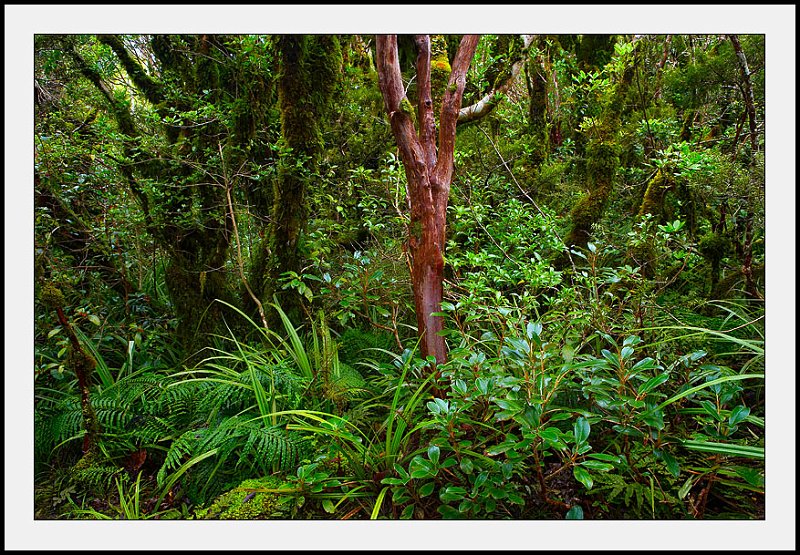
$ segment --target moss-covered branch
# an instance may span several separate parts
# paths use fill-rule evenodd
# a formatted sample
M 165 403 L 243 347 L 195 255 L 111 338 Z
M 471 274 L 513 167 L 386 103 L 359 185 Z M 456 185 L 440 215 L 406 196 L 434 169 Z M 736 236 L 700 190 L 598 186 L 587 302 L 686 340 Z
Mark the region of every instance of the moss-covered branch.
M 497 71 L 498 75 L 494 78 L 491 90 L 477 102 L 469 106 L 460 109 L 458 119 L 459 124 L 471 122 L 488 115 L 496 106 L 503 96 L 513 84 L 520 72 L 524 64 L 528 48 L 535 35 L 522 35 L 522 47 L 507 53 L 504 60 L 508 66 L 502 71 Z
M 58 319 L 70 341 L 70 347 L 64 365 L 70 370 L 74 372 L 78 380 L 81 402 L 82 415 L 86 432 L 83 444 L 84 457 L 89 459 L 97 450 L 97 439 L 101 430 L 98 418 L 91 404 L 89 392 L 89 380 L 97 364 L 96 360 L 84 349 L 64 311 L 65 301 L 62 291 L 50 283 L 45 283 L 40 293 L 40 300 L 43 304 L 56 312 Z
M 164 99 L 161 84 L 146 73 L 144 69 L 126 49 L 119 35 L 97 35 L 98 40 L 102 43 L 110 47 L 114 52 L 125 70 L 142 93 L 152 104 L 160 104 Z

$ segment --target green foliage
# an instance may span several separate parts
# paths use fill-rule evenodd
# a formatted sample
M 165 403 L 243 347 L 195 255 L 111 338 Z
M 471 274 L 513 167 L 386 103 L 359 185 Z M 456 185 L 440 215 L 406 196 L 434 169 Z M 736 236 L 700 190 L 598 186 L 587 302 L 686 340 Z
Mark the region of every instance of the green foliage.
M 517 36 L 492 34 L 481 39 L 467 77 L 465 106 L 507 78 L 511 62 L 522 59 L 526 67 L 488 117 L 459 127 L 445 231 L 445 295 L 441 307 L 449 359 L 434 368 L 417 354 L 405 166 L 398 156 L 374 68 L 374 38 L 367 36 L 159 35 L 39 36 L 34 39 L 35 157 L 34 497 L 36 518 L 203 519 L 645 519 L 762 518 L 765 489 L 765 356 L 764 37 L 740 36 L 749 65 L 756 108 L 756 149 L 752 145 L 739 65 L 727 36 L 538 36 L 525 53 Z M 435 94 L 441 94 L 460 36 L 434 38 Z M 408 36 L 400 38 L 401 70 L 413 105 L 418 82 L 410 76 L 416 53 Z M 94 447 L 84 452 L 87 410 L 95 413 L 99 430 Z M 83 348 L 75 351 L 54 307 L 69 319 Z M 78 370 L 86 370 L 89 405 L 82 407 Z M 261 302 L 267 326 L 255 314 Z

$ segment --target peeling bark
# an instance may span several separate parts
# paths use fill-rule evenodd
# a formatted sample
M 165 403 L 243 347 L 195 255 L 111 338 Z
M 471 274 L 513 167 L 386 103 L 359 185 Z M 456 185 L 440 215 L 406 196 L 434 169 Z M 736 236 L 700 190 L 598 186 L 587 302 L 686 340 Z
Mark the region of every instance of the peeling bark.
M 417 51 L 416 65 L 418 97 L 417 110 L 419 129 L 418 135 L 411 111 L 403 108 L 411 105 L 406 97 L 399 66 L 397 39 L 396 35 L 378 35 L 377 40 L 377 67 L 381 92 L 406 173 L 410 208 L 410 224 L 408 246 L 412 264 L 412 283 L 422 356 L 433 356 L 438 365 L 447 360 L 446 340 L 438 334 L 443 328 L 443 319 L 435 314 L 440 312 L 443 291 L 446 212 L 453 169 L 456 127 L 466 81 L 466 73 L 475 51 L 479 37 L 475 35 L 464 35 L 452 64 L 450 76 L 442 98 L 439 119 L 438 147 L 436 143 L 433 101 L 431 97 L 431 55 L 429 36 L 415 36 Z

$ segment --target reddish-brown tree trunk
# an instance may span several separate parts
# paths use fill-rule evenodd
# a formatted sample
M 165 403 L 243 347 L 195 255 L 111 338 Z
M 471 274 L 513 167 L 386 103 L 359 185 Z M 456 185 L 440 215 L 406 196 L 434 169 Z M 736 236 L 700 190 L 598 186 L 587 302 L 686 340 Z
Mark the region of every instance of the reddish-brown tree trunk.
M 430 36 L 420 35 L 415 37 L 416 48 L 417 100 L 416 112 L 419 131 L 414 120 L 414 110 L 406 97 L 399 65 L 397 39 L 395 35 L 379 35 L 376 42 L 377 67 L 381 92 L 406 173 L 410 208 L 410 224 L 408 246 L 412 264 L 412 283 L 422 355 L 434 357 L 437 364 L 446 362 L 447 350 L 444 338 L 439 333 L 443 328 L 442 318 L 435 315 L 440 312 L 443 293 L 443 282 L 446 212 L 452 176 L 456 126 L 466 80 L 466 72 L 474 55 L 478 40 L 477 35 L 464 35 L 454 60 L 448 84 L 443 94 L 439 118 L 438 145 L 431 89 Z

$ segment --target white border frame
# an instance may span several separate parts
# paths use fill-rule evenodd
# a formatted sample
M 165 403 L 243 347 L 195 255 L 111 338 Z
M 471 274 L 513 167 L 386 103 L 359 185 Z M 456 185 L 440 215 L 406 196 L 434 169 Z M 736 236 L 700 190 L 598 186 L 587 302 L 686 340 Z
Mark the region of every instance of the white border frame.
M 138 5 L 5 5 L 5 302 L 5 549 L 228 549 L 285 550 L 314 548 L 364 550 L 425 549 L 614 550 L 709 549 L 795 550 L 795 287 L 795 5 L 449 5 L 276 5 Z M 651 34 L 766 33 L 767 147 L 767 368 L 767 472 L 766 519 L 762 521 L 613 521 L 347 522 L 315 521 L 223 522 L 169 521 L 137 522 L 33 521 L 33 437 L 31 359 L 33 340 L 33 255 L 32 134 L 33 97 L 31 88 L 33 39 L 35 33 L 130 33 L 207 32 L 272 33 L 431 32 L 448 33 L 634 33 Z

